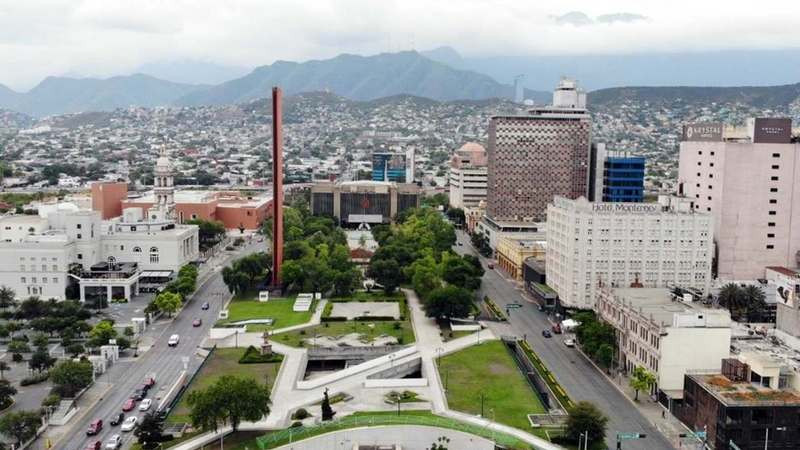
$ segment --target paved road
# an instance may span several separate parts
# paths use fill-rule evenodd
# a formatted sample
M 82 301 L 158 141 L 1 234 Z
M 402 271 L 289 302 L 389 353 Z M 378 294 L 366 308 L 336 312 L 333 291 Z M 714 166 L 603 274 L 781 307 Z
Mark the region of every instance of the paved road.
M 109 420 L 121 411 L 122 406 L 132 392 L 140 386 L 149 375 L 154 374 L 157 384 L 150 391 L 149 397 L 159 397 L 165 395 L 176 381 L 185 367 L 181 357 L 189 357 L 187 378 L 191 376 L 199 367 L 202 360 L 196 353 L 199 346 L 216 320 L 218 313 L 229 294 L 220 274 L 221 264 L 217 260 L 219 267 L 198 290 L 180 314 L 172 322 L 160 321 L 152 326 L 158 333 L 152 348 L 137 358 L 128 358 L 119 361 L 111 367 L 107 373 L 100 376 L 99 381 L 113 383 L 113 387 L 100 402 L 78 420 L 73 420 L 68 426 L 72 427 L 66 435 L 71 436 L 57 443 L 57 447 L 69 450 L 82 450 L 90 443 L 100 439 L 104 444 L 112 434 L 122 434 L 125 449 L 136 440 L 132 432 L 122 433 L 119 426 L 113 427 L 108 424 Z M 99 418 L 104 421 L 103 431 L 97 436 L 89 438 L 85 437 L 85 431 L 90 423 Z M 256 242 L 254 238 L 253 243 L 230 257 L 237 257 L 262 249 L 265 244 Z M 176 347 L 167 347 L 167 340 L 171 334 L 179 334 L 181 343 Z M 125 416 L 137 415 L 140 421 L 145 413 L 140 411 L 136 408 Z M 201 318 L 203 322 L 201 327 L 193 327 L 192 323 L 195 318 Z M 209 310 L 204 311 L 200 308 L 205 301 L 210 304 Z M 155 399 L 151 412 L 159 404 Z
M 587 400 L 598 406 L 609 418 L 606 443 L 611 449 L 616 447 L 616 432 L 637 432 L 647 434 L 647 438 L 639 441 L 625 441 L 622 449 L 642 449 L 653 450 L 674 448 L 667 439 L 655 429 L 641 413 L 633 407 L 623 395 L 583 357 L 573 349 L 566 348 L 558 334 L 548 340 L 541 335 L 542 330 L 551 328 L 546 315 L 525 299 L 512 281 L 507 280 L 496 270 L 487 270 L 483 278 L 480 296 L 488 295 L 501 307 L 511 302 L 523 303 L 524 307 L 510 311 L 509 324 L 518 336 L 526 335 L 526 338 L 574 401 Z M 477 254 L 470 245 L 469 236 L 458 231 L 458 239 L 465 245 L 455 247 L 455 252 Z M 489 261 L 481 257 L 484 262 Z

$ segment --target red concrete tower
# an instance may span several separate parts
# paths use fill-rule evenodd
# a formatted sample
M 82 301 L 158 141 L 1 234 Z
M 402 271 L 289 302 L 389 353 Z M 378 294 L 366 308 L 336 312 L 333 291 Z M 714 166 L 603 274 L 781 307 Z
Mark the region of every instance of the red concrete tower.
M 273 219 L 272 240 L 273 244 L 272 253 L 273 262 L 272 281 L 272 287 L 279 288 L 281 284 L 281 279 L 280 275 L 283 256 L 283 216 L 282 212 L 283 200 L 283 191 L 282 178 L 283 174 L 282 161 L 282 94 L 281 89 L 277 87 L 273 87 L 272 92 L 272 98 L 273 126 L 272 130 L 273 148 Z

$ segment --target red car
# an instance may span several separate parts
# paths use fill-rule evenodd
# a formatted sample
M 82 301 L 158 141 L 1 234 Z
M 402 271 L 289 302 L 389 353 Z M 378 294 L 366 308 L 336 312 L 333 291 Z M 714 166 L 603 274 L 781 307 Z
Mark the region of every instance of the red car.
M 198 327 L 202 325 L 202 320 L 200 319 L 194 319 L 193 323 L 192 321 L 192 326 L 194 327 Z
M 86 445 L 85 450 L 100 450 L 102 447 L 102 443 L 99 441 L 95 441 Z
M 91 422 L 86 432 L 87 437 L 88 436 L 97 435 L 102 429 L 103 425 L 103 421 L 100 419 L 98 419 L 92 422 Z
M 134 399 L 129 398 L 124 404 L 122 408 L 123 413 L 124 412 L 128 412 L 134 409 L 136 403 Z
M 148 388 L 148 389 L 156 384 L 156 380 L 154 378 L 150 377 L 149 377 L 145 380 L 144 384 L 149 387 Z

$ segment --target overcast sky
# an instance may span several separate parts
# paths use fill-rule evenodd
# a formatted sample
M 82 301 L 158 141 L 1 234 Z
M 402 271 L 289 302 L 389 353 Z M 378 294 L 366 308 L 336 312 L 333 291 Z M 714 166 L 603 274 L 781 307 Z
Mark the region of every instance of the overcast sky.
M 83 75 L 104 77 L 129 73 L 145 63 L 188 60 L 247 67 L 269 64 L 278 59 L 301 60 L 331 57 L 344 52 L 363 54 L 412 49 L 425 50 L 447 44 L 467 56 L 609 53 L 633 53 L 663 51 L 694 51 L 724 49 L 770 49 L 800 47 L 800 2 L 785 0 L 757 2 L 714 0 L 611 0 L 605 1 L 541 0 L 124 0 L 0 0 L 0 83 L 18 90 L 27 90 L 48 75 Z M 574 10 L 586 14 L 591 20 L 581 25 L 555 19 Z M 597 19 L 601 15 L 630 13 L 644 18 L 628 21 Z

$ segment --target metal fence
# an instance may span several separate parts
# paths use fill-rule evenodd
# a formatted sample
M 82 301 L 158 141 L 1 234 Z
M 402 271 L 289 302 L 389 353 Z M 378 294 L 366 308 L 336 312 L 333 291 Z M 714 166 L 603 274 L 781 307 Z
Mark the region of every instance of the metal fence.
M 353 428 L 366 427 L 400 425 L 411 425 L 428 426 L 455 430 L 479 436 L 493 441 L 498 445 L 519 449 L 528 449 L 532 446 L 515 437 L 505 433 L 494 431 L 486 427 L 444 417 L 431 415 L 360 415 L 358 416 L 350 416 L 316 426 L 290 428 L 276 432 L 257 438 L 257 444 L 261 450 L 269 449 L 294 442 L 331 432 Z

